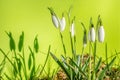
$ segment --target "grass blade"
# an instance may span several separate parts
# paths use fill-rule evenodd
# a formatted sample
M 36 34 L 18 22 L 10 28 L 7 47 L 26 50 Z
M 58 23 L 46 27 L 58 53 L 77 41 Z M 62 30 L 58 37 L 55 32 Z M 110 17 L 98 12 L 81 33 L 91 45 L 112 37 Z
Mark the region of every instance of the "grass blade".
M 57 64 L 61 67 L 68 77 L 70 80 L 70 74 L 68 70 L 66 69 L 62 63 L 63 62 L 60 62 L 58 58 L 53 54 L 50 52 L 50 54 L 55 61 L 56 63 L 57 61 Z
M 12 80 L 5 72 L 4 74 L 8 80 Z
M 28 69 L 30 70 L 31 69 L 32 61 L 31 54 L 29 54 L 28 63 Z
M 95 74 L 97 72 L 100 66 L 102 60 L 101 56 L 95 68 Z
M 49 46 L 47 56 L 44 63 L 44 67 L 43 65 L 41 72 L 40 70 L 40 75 L 41 75 L 45 67 L 48 60 L 49 55 L 51 47 L 52 46 Z
M 79 68 L 79 66 L 70 58 L 69 58 L 71 62 L 72 60 L 72 63 L 76 66 L 74 67 L 78 67 L 77 68 L 81 74 L 83 74 L 86 78 L 86 74 Z M 75 71 L 74 69 L 76 68 L 72 67 L 73 66 L 67 63 L 66 64 L 72 68 L 70 69 L 73 69 Z
M 116 58 L 115 56 L 108 65 L 109 66 L 106 66 L 102 72 L 100 74 L 98 78 L 98 80 L 102 80 L 106 71 L 108 68 L 109 67 L 113 64 Z
M 66 56 L 66 48 L 63 40 L 63 36 L 61 32 L 60 31 L 60 36 L 63 48 L 65 56 Z

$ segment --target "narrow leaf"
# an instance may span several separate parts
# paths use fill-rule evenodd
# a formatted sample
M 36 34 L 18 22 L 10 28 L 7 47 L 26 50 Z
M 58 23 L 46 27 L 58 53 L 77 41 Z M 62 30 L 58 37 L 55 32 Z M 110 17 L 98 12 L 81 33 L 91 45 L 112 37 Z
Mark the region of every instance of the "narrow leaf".
M 31 54 L 29 54 L 28 63 L 28 69 L 30 70 L 32 62 Z
M 63 62 L 60 62 L 56 56 L 50 52 L 50 54 L 57 64 L 61 67 L 68 77 L 70 80 L 70 74 L 68 70 L 66 69 L 62 63 Z
M 12 33 L 11 32 L 7 33 L 6 31 L 6 33 L 8 36 L 10 40 L 9 45 L 10 43 L 10 48 L 11 52 L 13 49 L 15 52 L 15 42 L 12 36 Z
M 97 72 L 100 66 L 102 60 L 101 56 L 95 68 L 95 72 Z
M 34 49 L 36 53 L 38 53 L 39 47 L 39 45 L 37 35 L 34 40 Z
M 23 47 L 24 39 L 24 33 L 23 31 L 19 38 L 18 49 L 20 53 Z
M 49 46 L 47 55 L 46 59 L 44 63 L 44 66 L 43 66 L 41 71 L 40 74 L 41 75 L 45 67 L 48 60 L 49 55 L 51 47 L 52 46 Z
M 79 67 L 71 58 L 70 59 L 75 66 L 76 68 L 77 66 L 77 68 L 81 74 L 83 74 L 86 78 L 86 75 Z M 67 64 L 70 66 L 71 66 L 71 68 L 73 69 L 75 68 L 72 68 L 72 65 Z
M 98 78 L 98 80 L 102 80 L 107 69 L 108 69 L 107 66 L 106 66 L 102 72 L 100 74 Z M 109 68 L 114 62 L 116 58 L 115 56 L 108 65 Z

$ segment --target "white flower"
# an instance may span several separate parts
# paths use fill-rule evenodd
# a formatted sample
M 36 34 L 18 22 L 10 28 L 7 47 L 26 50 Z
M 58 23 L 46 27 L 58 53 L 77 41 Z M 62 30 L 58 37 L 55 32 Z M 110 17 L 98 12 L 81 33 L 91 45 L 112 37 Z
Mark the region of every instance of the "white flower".
M 88 37 L 91 42 L 95 42 L 95 31 L 94 27 L 91 27 L 88 34 Z
M 52 17 L 52 21 L 55 27 L 58 28 L 59 26 L 59 22 L 57 18 L 58 17 L 53 14 Z
M 102 26 L 100 26 L 98 30 L 98 38 L 99 42 L 104 42 L 105 32 L 104 31 L 104 27 Z
M 61 32 L 64 31 L 66 24 L 65 18 L 64 15 L 60 21 L 60 30 Z
M 70 30 L 72 38 L 73 37 L 75 36 L 75 28 L 74 21 L 71 25 Z

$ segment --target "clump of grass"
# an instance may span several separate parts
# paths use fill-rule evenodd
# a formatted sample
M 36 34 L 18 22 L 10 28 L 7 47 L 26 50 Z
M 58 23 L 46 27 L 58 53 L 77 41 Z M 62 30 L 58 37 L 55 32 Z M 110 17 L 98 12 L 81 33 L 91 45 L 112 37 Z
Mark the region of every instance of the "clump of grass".
M 45 71 L 45 67 L 47 63 L 48 60 L 51 47 L 52 46 L 49 46 L 48 51 L 46 54 L 47 55 L 44 63 L 43 66 L 39 63 L 38 67 L 36 63 L 36 59 L 35 55 L 39 52 L 40 52 L 39 47 L 38 36 L 35 37 L 33 44 L 34 44 L 33 48 L 29 46 L 28 47 L 29 53 L 30 51 L 29 55 L 27 52 L 28 58 L 27 60 L 27 57 L 24 55 L 26 55 L 24 51 L 24 32 L 21 32 L 23 33 L 19 36 L 19 40 L 18 45 L 17 47 L 16 44 L 11 32 L 8 33 L 8 32 L 5 33 L 8 35 L 9 39 L 9 45 L 10 49 L 9 53 L 5 54 L 7 53 L 5 52 L 0 48 L 0 52 L 4 55 L 5 59 L 3 60 L 1 64 L 0 73 L 2 72 L 3 73 L 2 71 L 5 64 L 5 60 L 6 58 L 11 65 L 9 66 L 12 66 L 12 73 L 10 76 L 8 73 L 4 72 L 5 73 L 1 75 L 3 75 L 7 78 L 5 79 L 12 80 L 30 80 L 39 79 L 44 72 Z M 8 54 L 11 54 L 12 56 L 12 58 L 13 59 L 9 58 Z M 17 48 L 19 49 L 16 49 Z M 49 75 L 50 77 L 50 74 Z

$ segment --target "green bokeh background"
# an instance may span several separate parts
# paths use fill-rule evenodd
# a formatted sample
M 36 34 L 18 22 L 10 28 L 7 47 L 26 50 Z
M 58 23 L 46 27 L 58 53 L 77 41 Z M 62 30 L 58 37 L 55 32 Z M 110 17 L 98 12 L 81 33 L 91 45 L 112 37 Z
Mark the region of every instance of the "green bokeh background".
M 12 32 L 16 42 L 17 44 L 19 36 L 23 30 L 25 33 L 25 46 L 27 50 L 28 45 L 33 45 L 33 41 L 35 36 L 38 34 L 39 43 L 40 47 L 40 51 L 45 52 L 47 52 L 48 46 L 51 45 L 52 47 L 52 52 L 53 52 L 59 57 L 63 52 L 62 45 L 60 41 L 60 37 L 58 31 L 54 26 L 52 23 L 50 13 L 47 7 L 52 7 L 58 16 L 61 17 L 62 12 L 64 12 L 68 11 L 68 10 L 71 5 L 73 6 L 71 14 L 71 18 L 73 18 L 73 16 L 76 16 L 75 26 L 76 30 L 77 42 L 77 53 L 80 54 L 82 50 L 82 41 L 83 33 L 82 28 L 80 24 L 80 20 L 81 21 L 85 24 L 88 29 L 89 25 L 89 20 L 91 16 L 93 19 L 94 24 L 96 24 L 98 15 L 100 14 L 102 19 L 105 30 L 105 42 L 109 43 L 108 44 L 108 53 L 110 57 L 111 53 L 114 54 L 114 50 L 120 51 L 120 40 L 119 42 L 120 36 L 120 0 L 0 0 L 0 48 L 1 48 L 7 52 L 9 48 L 8 37 L 5 32 L 6 31 L 10 31 Z M 65 44 L 67 48 L 67 54 L 68 56 L 71 52 L 71 50 L 69 36 L 69 29 L 68 22 L 65 31 L 63 32 Z M 102 44 L 98 43 L 97 51 L 97 55 L 104 57 L 105 55 L 105 43 Z M 85 50 L 85 52 L 88 52 L 88 46 Z M 2 59 L 2 54 L 0 54 L 0 55 Z M 67 18 L 66 14 L 65 17 Z

